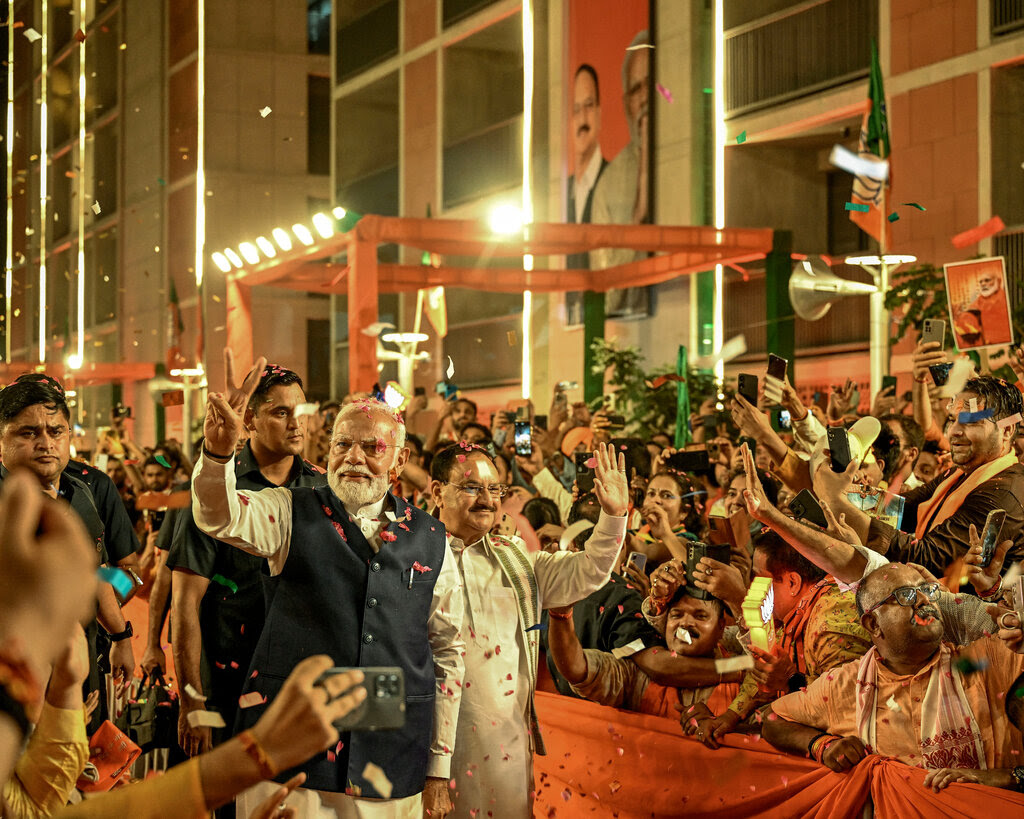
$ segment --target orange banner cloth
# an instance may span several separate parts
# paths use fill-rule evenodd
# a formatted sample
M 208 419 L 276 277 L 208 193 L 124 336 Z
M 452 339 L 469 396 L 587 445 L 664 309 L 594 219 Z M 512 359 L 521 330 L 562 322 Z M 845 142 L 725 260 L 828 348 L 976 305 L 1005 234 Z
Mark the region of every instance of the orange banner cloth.
M 619 817 L 779 817 L 859 817 L 866 800 L 873 799 L 877 816 L 909 819 L 949 815 L 1008 816 L 1024 810 L 1024 794 L 979 785 L 955 784 L 937 794 L 923 787 L 925 772 L 892 760 L 870 755 L 847 774 L 837 774 L 805 758 L 779 753 L 758 737 L 731 735 L 723 747 L 714 751 L 682 736 L 678 721 L 623 711 L 540 691 L 535 699 L 548 755 L 535 757 L 536 794 L 535 817 Z

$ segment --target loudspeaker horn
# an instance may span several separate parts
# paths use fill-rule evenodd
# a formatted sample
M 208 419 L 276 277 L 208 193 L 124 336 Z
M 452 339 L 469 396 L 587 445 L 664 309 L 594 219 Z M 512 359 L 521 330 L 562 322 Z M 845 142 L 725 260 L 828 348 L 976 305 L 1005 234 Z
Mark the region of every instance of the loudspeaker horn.
M 810 256 L 794 265 L 789 282 L 789 297 L 796 314 L 804 320 L 814 321 L 824 317 L 834 302 L 846 296 L 871 294 L 878 291 L 875 285 L 843 279 L 834 274 L 830 266 L 820 256 Z

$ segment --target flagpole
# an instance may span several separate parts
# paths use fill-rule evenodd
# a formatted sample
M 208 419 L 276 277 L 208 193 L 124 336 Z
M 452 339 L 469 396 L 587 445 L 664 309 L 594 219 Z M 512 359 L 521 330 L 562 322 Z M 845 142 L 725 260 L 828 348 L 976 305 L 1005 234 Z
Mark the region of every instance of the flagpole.
M 888 224 L 888 179 L 881 181 L 880 191 L 881 195 L 879 218 L 880 222 L 879 237 L 879 264 L 872 272 L 876 291 L 869 296 L 870 312 L 869 360 L 870 380 L 870 402 L 881 388 L 882 377 L 889 373 L 889 315 L 884 303 L 885 297 L 889 287 L 889 266 L 885 257 L 889 251 L 887 239 Z M 877 134 L 878 143 L 873 147 L 876 156 L 889 158 L 891 178 L 891 158 L 886 150 L 888 138 L 886 125 L 886 134 Z M 881 99 L 884 105 L 884 86 L 881 75 L 880 62 L 877 69 Z M 877 100 L 871 99 L 872 107 Z M 886 123 L 888 118 L 886 110 L 885 117 Z M 872 42 L 873 52 L 875 47 Z M 877 57 L 877 52 L 872 56 Z

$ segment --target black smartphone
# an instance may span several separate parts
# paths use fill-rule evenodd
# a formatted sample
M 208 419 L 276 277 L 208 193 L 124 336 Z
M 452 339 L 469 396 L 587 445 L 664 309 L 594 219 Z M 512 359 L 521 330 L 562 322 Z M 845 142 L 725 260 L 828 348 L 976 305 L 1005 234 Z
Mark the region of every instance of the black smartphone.
M 542 429 L 547 429 L 547 425 L 548 415 L 534 415 L 534 425 Z
M 921 337 L 921 342 L 937 342 L 944 347 L 946 323 L 944 319 L 924 319 Z
M 928 368 L 936 386 L 945 386 L 948 382 L 952 364 L 948 362 L 929 366 Z
M 1006 510 L 1000 509 L 993 509 L 988 513 L 981 539 L 981 567 L 988 567 L 994 555 L 997 546 L 1000 533 L 1007 514 Z
M 608 429 L 623 429 L 625 426 L 625 419 L 623 415 L 611 414 L 606 416 L 608 423 Z
M 731 552 L 729 544 L 708 544 L 697 542 L 688 544 L 688 551 L 686 569 L 687 584 L 686 589 L 687 595 L 701 599 L 708 599 L 712 597 L 711 593 L 700 589 L 692 582 L 694 571 L 701 558 L 706 557 L 716 560 L 724 564 L 730 564 Z
M 579 452 L 574 455 L 574 461 L 576 469 L 576 483 L 579 497 L 593 491 L 595 474 L 593 469 L 585 464 L 594 456 L 589 452 Z
M 406 704 L 403 669 L 397 667 L 366 667 L 361 669 L 365 677 L 361 685 L 366 690 L 366 697 L 356 708 L 334 722 L 334 727 L 341 732 L 357 730 L 366 731 L 388 730 L 404 727 L 406 719 Z M 325 671 L 319 676 L 314 685 L 330 677 L 352 670 L 351 668 L 334 667 Z
M 697 472 L 708 471 L 710 464 L 709 455 L 706 449 L 678 451 L 665 460 L 665 466 L 678 472 Z
M 532 454 L 531 425 L 528 421 L 523 421 L 517 420 L 514 424 L 514 443 L 516 455 L 525 456 L 529 456 Z
M 778 426 L 780 430 L 787 431 L 792 430 L 792 424 L 791 413 L 787 410 L 780 410 L 778 413 Z
M 890 389 L 894 396 L 897 385 L 897 377 L 893 375 L 886 375 L 882 377 L 881 384 L 882 393 Z
M 627 565 L 634 565 L 641 574 L 645 573 L 645 569 L 647 561 L 647 555 L 637 551 L 631 551 L 627 560 Z
M 757 407 L 758 389 L 758 376 L 741 372 L 738 376 L 737 389 L 737 393 L 753 405 Z
M 793 513 L 795 520 L 806 520 L 824 528 L 828 526 L 824 513 L 819 503 L 810 490 L 803 489 L 789 502 L 789 510 Z
M 835 473 L 844 473 L 852 458 L 849 446 L 848 431 L 843 427 L 829 427 L 827 431 L 828 446 L 831 454 L 831 468 Z
M 767 374 L 781 381 L 786 378 L 788 363 L 786 359 L 770 353 L 768 357 L 768 361 Z
M 425 388 L 421 386 L 414 388 L 414 396 L 425 396 Z
M 717 436 L 718 430 L 718 418 L 716 414 L 712 414 L 710 415 L 705 415 L 701 417 L 703 427 L 706 439 Z

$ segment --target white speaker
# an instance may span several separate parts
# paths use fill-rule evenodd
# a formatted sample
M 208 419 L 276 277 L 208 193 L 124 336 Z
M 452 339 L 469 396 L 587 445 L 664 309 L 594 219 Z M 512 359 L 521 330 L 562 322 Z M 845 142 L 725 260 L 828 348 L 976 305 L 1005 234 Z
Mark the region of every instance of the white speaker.
M 822 318 L 828 311 L 834 302 L 846 296 L 871 294 L 878 291 L 875 285 L 842 279 L 833 273 L 830 266 L 819 256 L 809 256 L 808 258 L 795 264 L 789 282 L 789 297 L 796 313 L 801 319 L 813 321 Z

